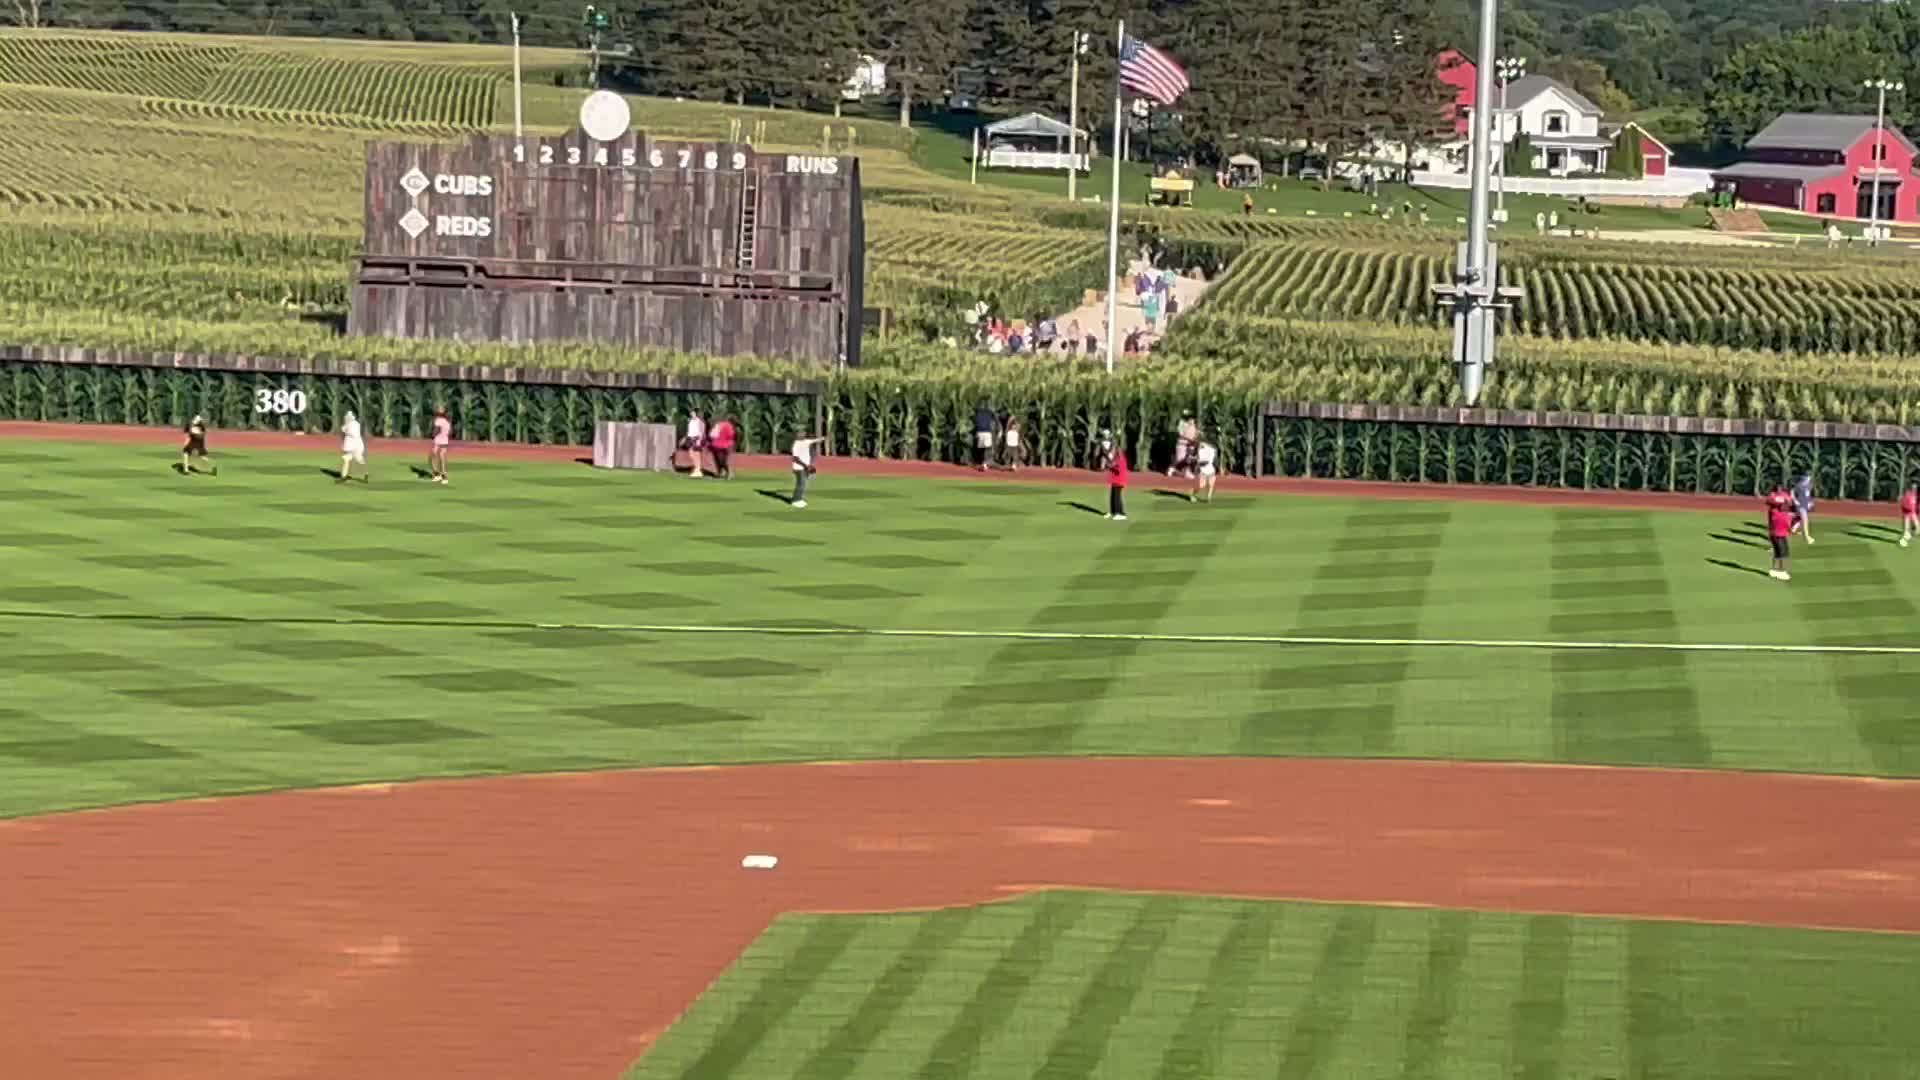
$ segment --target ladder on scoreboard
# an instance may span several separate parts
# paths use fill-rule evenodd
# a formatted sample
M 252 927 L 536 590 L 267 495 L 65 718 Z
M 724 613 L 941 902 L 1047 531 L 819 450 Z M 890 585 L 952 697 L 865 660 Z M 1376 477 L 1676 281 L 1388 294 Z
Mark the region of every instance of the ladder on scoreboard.
M 744 177 L 744 185 L 738 223 L 737 249 L 738 267 L 743 270 L 752 270 L 755 265 L 755 250 L 757 231 L 757 207 L 758 197 L 757 178 L 754 171 L 746 170 Z

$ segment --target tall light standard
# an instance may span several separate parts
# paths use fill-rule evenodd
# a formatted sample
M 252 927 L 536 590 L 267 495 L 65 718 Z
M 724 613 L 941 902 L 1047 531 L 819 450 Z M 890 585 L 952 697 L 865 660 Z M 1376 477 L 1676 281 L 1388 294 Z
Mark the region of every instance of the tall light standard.
M 1506 223 L 1507 217 L 1504 201 L 1505 160 L 1510 136 L 1508 132 L 1507 89 L 1509 83 L 1524 76 L 1526 61 L 1524 57 L 1505 57 L 1495 60 L 1495 70 L 1498 80 L 1499 110 L 1497 117 L 1499 153 L 1496 166 L 1498 175 L 1497 204 L 1494 216 L 1495 222 Z
M 1079 152 L 1077 137 L 1078 109 L 1078 82 L 1081 56 L 1087 52 L 1090 44 L 1091 33 L 1076 30 L 1072 33 L 1074 42 L 1071 63 L 1071 79 L 1068 154 L 1068 173 L 1067 196 L 1070 202 L 1077 201 L 1077 159 Z
M 1877 246 L 1879 239 L 1878 214 L 1880 207 L 1880 178 L 1885 165 L 1885 150 L 1884 137 L 1886 102 L 1888 91 L 1899 93 L 1905 91 L 1903 82 L 1883 79 L 1867 80 L 1863 86 L 1878 91 L 1878 104 L 1876 120 L 1876 136 L 1868 236 L 1870 245 Z

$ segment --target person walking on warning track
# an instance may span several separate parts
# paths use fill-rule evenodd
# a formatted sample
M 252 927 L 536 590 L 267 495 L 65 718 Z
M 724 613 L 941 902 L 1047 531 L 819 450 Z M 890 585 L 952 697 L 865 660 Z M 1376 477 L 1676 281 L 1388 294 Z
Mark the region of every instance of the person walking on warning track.
M 448 485 L 447 459 L 450 443 L 451 423 L 444 407 L 436 409 L 432 425 L 432 441 L 429 461 L 431 482 Z
M 354 412 L 347 411 L 342 426 L 342 460 L 337 482 L 345 484 L 351 477 L 351 466 L 357 463 L 361 466 L 363 483 L 370 483 L 370 469 L 367 464 L 366 451 L 361 425 Z
M 1920 532 L 1920 484 L 1910 484 L 1903 495 L 1900 502 L 1903 519 L 1903 529 L 1900 546 L 1907 548 L 1916 532 Z
M 1190 501 L 1211 502 L 1214 490 L 1217 470 L 1217 449 L 1208 439 L 1200 438 L 1196 454 L 1198 470 L 1194 482 L 1194 490 L 1190 497 Z
M 1777 489 L 1767 498 L 1768 531 L 1772 550 L 1772 563 L 1769 576 L 1781 581 L 1791 581 L 1789 569 L 1789 544 L 1794 522 L 1791 499 L 1785 491 Z
M 681 445 L 687 450 L 691 466 L 691 476 L 695 478 L 703 477 L 703 457 L 707 446 L 708 434 L 706 422 L 698 410 L 692 410 L 687 421 L 686 435 Z
M 828 441 L 823 437 L 800 437 L 792 443 L 790 453 L 795 482 L 794 493 L 790 500 L 790 506 L 803 509 L 806 505 L 805 497 L 810 477 L 817 471 L 814 462 L 815 447 Z
M 978 406 L 974 415 L 974 455 L 976 468 L 982 472 L 988 471 L 991 454 L 994 446 L 996 418 L 993 410 L 983 400 Z
M 730 417 L 723 416 L 714 424 L 709 437 L 709 443 L 715 468 L 715 475 L 721 478 L 731 478 L 733 474 L 731 469 L 730 460 L 737 438 L 736 429 Z
M 1130 477 L 1129 463 L 1124 449 L 1118 446 L 1110 431 L 1102 430 L 1101 435 L 1101 450 L 1102 462 L 1106 472 L 1110 491 L 1108 520 L 1127 521 L 1124 502 L 1124 492 Z

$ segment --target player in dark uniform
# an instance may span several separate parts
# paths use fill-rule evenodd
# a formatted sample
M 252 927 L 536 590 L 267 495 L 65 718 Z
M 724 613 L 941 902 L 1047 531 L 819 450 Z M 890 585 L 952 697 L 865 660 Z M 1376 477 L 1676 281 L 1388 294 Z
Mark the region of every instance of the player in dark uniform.
M 182 475 L 191 475 L 194 471 L 192 465 L 193 459 L 197 458 L 207 466 L 210 473 L 217 476 L 218 472 L 217 465 L 209 455 L 206 443 L 206 425 L 203 417 L 196 413 L 184 430 L 186 438 L 182 449 L 181 470 Z

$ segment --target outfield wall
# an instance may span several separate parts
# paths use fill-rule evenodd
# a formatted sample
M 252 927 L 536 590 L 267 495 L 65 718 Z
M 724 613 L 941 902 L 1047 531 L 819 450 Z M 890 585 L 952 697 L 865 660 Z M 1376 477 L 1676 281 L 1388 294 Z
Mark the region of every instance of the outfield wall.
M 179 427 L 199 412 L 217 429 L 332 433 L 347 410 L 355 411 L 370 437 L 423 437 L 436 407 L 447 408 L 461 440 L 581 446 L 590 445 L 596 420 L 682 423 L 691 409 L 727 413 L 737 421 L 743 453 L 782 451 L 796 435 L 819 430 L 825 401 L 825 384 L 810 380 L 775 380 L 558 369 L 347 361 L 0 345 L 0 419 Z
M 1810 471 L 1820 498 L 1872 501 L 1895 499 L 1906 483 L 1920 481 L 1920 429 L 1895 425 L 1284 402 L 1273 402 L 1264 407 L 1258 460 L 1265 475 L 1414 483 L 1487 484 L 1550 488 L 1733 495 L 1761 493 Z

